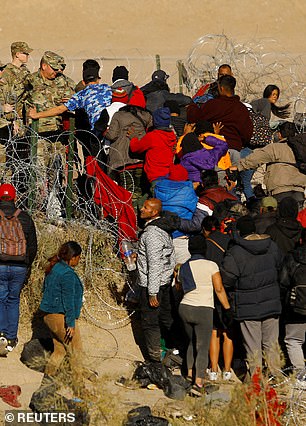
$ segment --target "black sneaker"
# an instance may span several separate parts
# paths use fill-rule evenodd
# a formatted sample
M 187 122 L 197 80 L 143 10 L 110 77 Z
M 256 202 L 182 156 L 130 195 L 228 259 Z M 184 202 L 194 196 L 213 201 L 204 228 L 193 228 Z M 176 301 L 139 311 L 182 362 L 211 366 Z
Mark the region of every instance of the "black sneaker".
M 18 338 L 14 338 L 16 339 L 7 339 L 7 350 L 10 352 L 12 352 L 17 345 L 18 343 Z

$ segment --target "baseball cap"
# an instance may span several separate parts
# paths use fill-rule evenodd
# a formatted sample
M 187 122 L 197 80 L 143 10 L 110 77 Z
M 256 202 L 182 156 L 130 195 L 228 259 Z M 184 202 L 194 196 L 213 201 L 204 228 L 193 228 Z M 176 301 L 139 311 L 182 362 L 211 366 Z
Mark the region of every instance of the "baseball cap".
M 169 74 L 168 76 L 165 71 L 161 70 L 156 70 L 158 71 L 154 71 L 152 75 L 152 81 L 158 80 L 160 81 L 164 81 L 164 82 L 169 78 Z
M 274 197 L 270 196 L 266 196 L 268 197 L 264 197 L 261 201 L 261 206 L 266 208 L 271 207 L 275 209 L 277 208 L 278 204 L 277 200 Z
M 85 83 L 86 84 L 90 82 L 96 81 L 99 77 L 99 70 L 96 68 L 88 68 L 83 71 L 83 79 Z
M 18 52 L 26 53 L 30 53 L 34 50 L 33 49 L 29 47 L 29 45 L 25 42 L 19 41 L 17 42 L 13 42 L 11 45 L 11 50 L 12 54 L 14 54 Z
M 14 186 L 10 184 L 5 183 L 0 186 L 0 199 L 13 200 L 15 199 L 16 195 L 16 190 Z
M 54 70 L 65 70 L 63 69 L 67 66 L 63 57 L 51 51 L 45 51 L 41 60 L 51 66 Z

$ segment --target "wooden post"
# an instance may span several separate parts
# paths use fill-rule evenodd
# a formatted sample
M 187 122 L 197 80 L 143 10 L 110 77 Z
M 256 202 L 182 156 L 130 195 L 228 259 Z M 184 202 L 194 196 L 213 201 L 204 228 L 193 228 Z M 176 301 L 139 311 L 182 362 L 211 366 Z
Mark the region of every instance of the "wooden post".
M 156 70 L 160 70 L 161 69 L 160 56 L 161 55 L 157 54 L 155 55 L 156 63 Z
M 179 92 L 182 93 L 183 93 L 183 85 L 182 70 L 183 72 L 182 62 L 183 61 L 179 60 L 177 62 L 178 73 L 179 81 Z

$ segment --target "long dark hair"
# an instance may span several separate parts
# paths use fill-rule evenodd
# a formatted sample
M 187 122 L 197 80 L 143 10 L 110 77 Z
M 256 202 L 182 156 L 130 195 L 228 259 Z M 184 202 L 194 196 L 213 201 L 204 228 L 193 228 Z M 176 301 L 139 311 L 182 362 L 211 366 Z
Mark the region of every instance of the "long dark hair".
M 290 103 L 285 104 L 287 105 L 281 106 L 276 106 L 275 104 L 271 104 L 271 110 L 274 115 L 280 118 L 285 119 L 289 117 L 290 116 L 290 112 L 288 110 L 290 106 Z M 263 98 L 269 98 L 274 90 L 278 91 L 278 99 L 280 95 L 280 90 L 278 86 L 270 84 L 271 85 L 266 86 L 263 93 Z
M 69 241 L 65 243 L 59 248 L 58 254 L 54 255 L 48 259 L 49 263 L 45 271 L 45 274 L 48 275 L 51 271 L 54 265 L 62 260 L 68 263 L 72 258 L 80 255 L 82 251 L 81 247 L 77 242 L 73 241 Z

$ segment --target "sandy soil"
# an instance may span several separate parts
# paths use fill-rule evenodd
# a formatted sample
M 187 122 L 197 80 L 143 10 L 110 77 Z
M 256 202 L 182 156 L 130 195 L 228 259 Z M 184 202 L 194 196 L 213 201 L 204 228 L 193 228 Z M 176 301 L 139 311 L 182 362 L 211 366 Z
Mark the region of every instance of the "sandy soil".
M 210 0 L 191 0 L 187 2 L 182 0 L 157 0 L 153 1 L 131 0 L 85 0 L 72 0 L 45 2 L 39 0 L 18 1 L 1 0 L 0 30 L 1 35 L 0 60 L 8 61 L 10 56 L 9 47 L 12 42 L 18 40 L 26 40 L 34 49 L 29 67 L 36 70 L 43 51 L 50 50 L 62 53 L 67 61 L 67 74 L 76 80 L 79 79 L 82 61 L 90 57 L 100 58 L 104 68 L 103 79 L 109 83 L 112 69 L 118 62 L 129 66 L 131 80 L 140 85 L 146 81 L 155 67 L 155 54 L 161 54 L 161 65 L 169 71 L 173 78 L 171 85 L 177 84 L 176 67 L 176 59 L 185 59 L 196 40 L 206 34 L 225 34 L 230 38 L 238 41 L 266 39 L 267 54 L 278 49 L 295 54 L 305 54 L 305 38 L 303 34 L 306 18 L 306 2 L 293 0 L 289 4 L 287 0 L 230 0 L 220 3 Z M 278 41 L 278 46 L 272 45 L 267 41 L 272 38 Z

